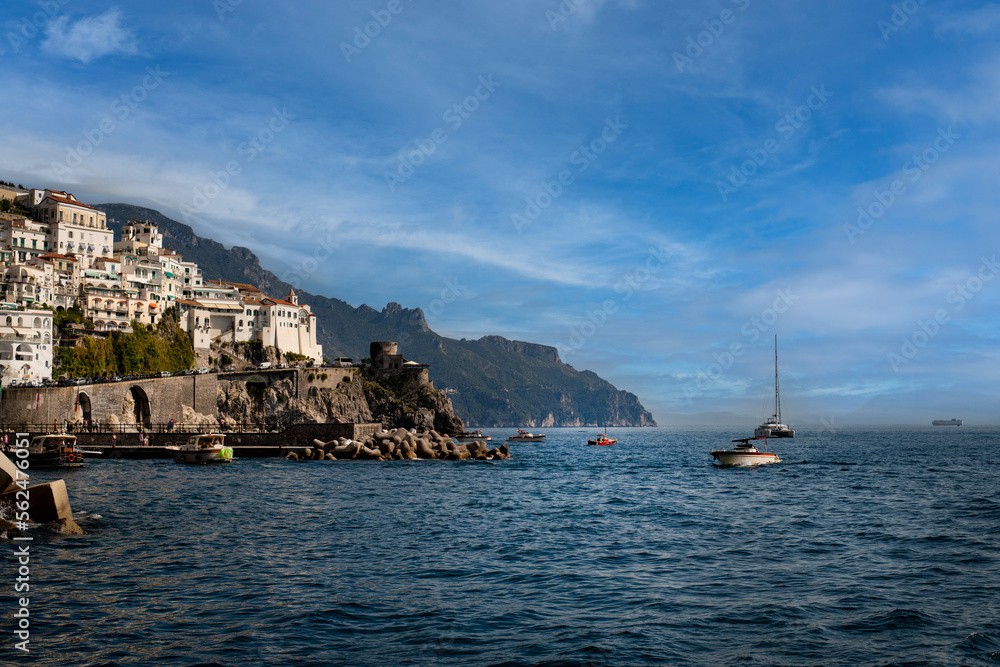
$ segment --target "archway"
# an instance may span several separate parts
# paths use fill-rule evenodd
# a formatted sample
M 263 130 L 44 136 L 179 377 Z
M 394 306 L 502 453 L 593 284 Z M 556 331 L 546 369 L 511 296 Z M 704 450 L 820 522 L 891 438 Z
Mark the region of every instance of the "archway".
M 150 414 L 150 407 L 148 397 L 142 388 L 138 386 L 134 386 L 129 390 L 134 403 L 134 414 L 136 424 L 142 426 L 147 429 L 152 429 L 152 424 Z
M 90 421 L 92 417 L 92 409 L 90 397 L 85 392 L 80 392 L 78 399 L 78 404 L 83 418 L 86 423 Z

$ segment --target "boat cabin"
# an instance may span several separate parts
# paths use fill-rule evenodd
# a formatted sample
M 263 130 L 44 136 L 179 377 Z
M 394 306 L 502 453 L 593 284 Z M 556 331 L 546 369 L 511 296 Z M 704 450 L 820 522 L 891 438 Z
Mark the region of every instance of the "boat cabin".
M 58 452 L 74 452 L 76 448 L 76 436 L 68 434 L 47 434 L 33 437 L 29 445 L 28 450 L 28 454 L 38 454 Z
M 187 443 L 187 448 L 198 449 L 209 449 L 224 446 L 225 434 L 201 434 L 192 436 Z

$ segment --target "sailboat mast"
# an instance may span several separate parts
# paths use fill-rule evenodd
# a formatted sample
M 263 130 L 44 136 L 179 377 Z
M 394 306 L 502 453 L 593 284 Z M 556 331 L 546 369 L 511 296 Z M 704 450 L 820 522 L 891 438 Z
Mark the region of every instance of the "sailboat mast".
M 779 383 L 778 376 L 777 338 L 775 334 L 775 381 L 776 403 L 775 414 L 777 423 L 781 423 Z

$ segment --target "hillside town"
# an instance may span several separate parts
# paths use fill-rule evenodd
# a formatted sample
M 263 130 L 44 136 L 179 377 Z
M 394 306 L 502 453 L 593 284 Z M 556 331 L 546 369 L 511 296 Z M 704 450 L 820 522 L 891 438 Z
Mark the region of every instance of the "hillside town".
M 154 325 L 163 317 L 177 315 L 182 329 L 189 334 L 196 352 L 208 351 L 213 344 L 225 342 L 256 342 L 318 362 L 323 360 L 322 346 L 316 342 L 317 324 L 309 305 L 300 304 L 293 290 L 280 299 L 266 295 L 253 285 L 207 280 L 197 263 L 185 260 L 176 250 L 163 247 L 163 236 L 155 224 L 132 219 L 122 226 L 121 240 L 115 241 L 104 212 L 82 202 L 68 192 L 45 189 L 26 189 L 0 184 L 0 261 L 4 276 L 0 291 L 0 384 L 37 383 L 53 378 L 54 347 L 74 344 L 82 336 L 105 337 L 114 332 L 130 333 L 134 324 Z M 72 309 L 81 310 L 85 323 L 61 340 L 54 328 L 55 313 Z

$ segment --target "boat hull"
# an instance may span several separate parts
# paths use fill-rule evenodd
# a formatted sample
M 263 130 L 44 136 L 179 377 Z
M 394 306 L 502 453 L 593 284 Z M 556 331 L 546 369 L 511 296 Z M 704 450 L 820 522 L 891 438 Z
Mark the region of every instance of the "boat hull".
M 84 466 L 83 455 L 75 452 L 70 454 L 48 453 L 35 453 L 29 454 L 27 458 L 29 468 L 39 469 L 72 468 Z
M 173 452 L 173 460 L 178 463 L 197 464 L 230 463 L 233 459 L 233 452 L 232 448 L 226 447 L 221 448 L 223 449 L 212 451 L 201 450 L 197 451 L 192 451 L 178 450 Z
M 760 426 L 755 429 L 755 437 L 760 438 L 794 438 L 795 434 L 795 430 L 790 428 L 776 429 L 776 430 L 765 426 Z
M 545 436 L 525 437 L 510 436 L 507 441 L 518 442 L 542 442 Z
M 745 467 L 779 463 L 782 461 L 774 452 L 749 452 L 729 450 L 716 450 L 711 452 L 712 457 L 717 461 L 721 467 Z

